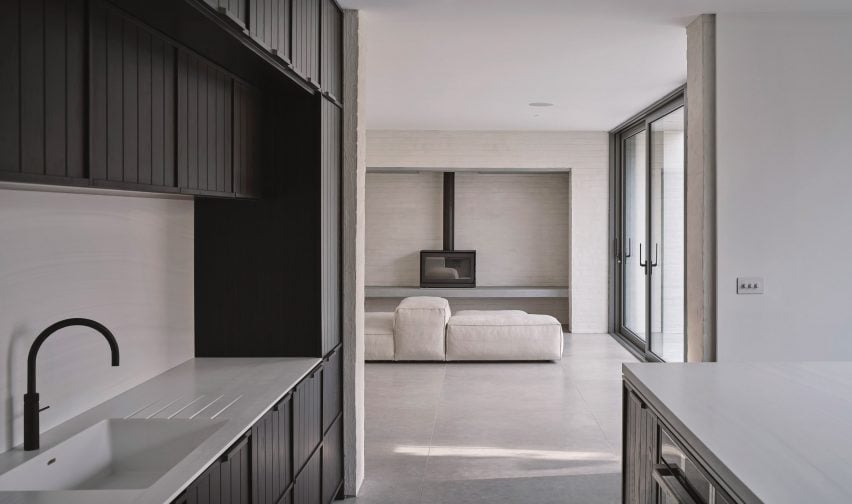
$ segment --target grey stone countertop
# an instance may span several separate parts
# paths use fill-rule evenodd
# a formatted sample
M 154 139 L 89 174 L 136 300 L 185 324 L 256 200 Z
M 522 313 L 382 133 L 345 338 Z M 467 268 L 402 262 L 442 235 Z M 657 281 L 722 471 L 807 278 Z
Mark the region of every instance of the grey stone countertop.
M 26 453 L 20 445 L 0 455 L 0 476 L 71 437 L 107 419 L 183 419 L 218 420 L 222 425 L 177 464 L 147 488 L 128 490 L 76 490 L 0 492 L 0 503 L 41 504 L 108 504 L 139 503 L 152 504 L 169 503 L 246 432 L 265 412 L 273 406 L 320 362 L 320 358 L 195 358 L 187 361 L 53 428 L 41 434 L 41 450 Z
M 852 362 L 724 362 L 689 364 L 623 364 L 624 376 L 675 429 L 700 459 L 743 500 L 771 503 L 852 503 Z

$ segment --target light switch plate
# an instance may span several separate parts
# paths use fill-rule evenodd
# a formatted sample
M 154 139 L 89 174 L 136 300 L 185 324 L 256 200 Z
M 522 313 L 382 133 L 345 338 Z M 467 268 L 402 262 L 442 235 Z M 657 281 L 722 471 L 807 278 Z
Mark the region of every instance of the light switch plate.
M 764 281 L 762 277 L 737 277 L 737 294 L 764 294 Z

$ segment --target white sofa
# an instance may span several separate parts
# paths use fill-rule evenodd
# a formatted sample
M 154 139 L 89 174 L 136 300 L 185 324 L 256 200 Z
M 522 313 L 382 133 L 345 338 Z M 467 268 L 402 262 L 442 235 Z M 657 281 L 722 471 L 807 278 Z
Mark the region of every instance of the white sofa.
M 449 303 L 445 298 L 425 297 L 411 297 L 403 299 L 397 307 L 394 313 L 394 352 L 395 360 L 445 360 L 445 332 L 446 326 L 451 316 Z
M 446 332 L 446 361 L 511 360 L 523 361 L 532 360 L 561 360 L 563 348 L 563 334 L 561 324 L 553 316 L 531 314 L 516 310 L 507 311 L 460 311 L 449 320 Z
M 394 312 L 373 312 L 365 314 L 365 360 L 370 361 L 390 361 L 394 360 Z
M 387 312 L 366 313 L 365 330 L 365 360 L 426 361 L 529 361 L 560 360 L 563 349 L 562 325 L 552 316 L 531 314 L 518 310 L 482 311 L 469 310 L 451 314 L 447 299 L 432 297 L 414 297 L 404 299 L 393 313 Z

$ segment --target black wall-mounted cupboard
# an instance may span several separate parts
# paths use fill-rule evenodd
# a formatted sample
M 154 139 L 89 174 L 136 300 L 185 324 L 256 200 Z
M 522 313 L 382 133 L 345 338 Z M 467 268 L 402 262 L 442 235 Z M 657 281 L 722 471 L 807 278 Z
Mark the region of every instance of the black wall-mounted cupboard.
M 0 19 L 0 157 L 0 180 L 80 186 L 88 185 L 153 192 L 174 192 L 229 197 L 261 197 L 265 188 L 263 172 L 270 170 L 262 150 L 260 115 L 264 99 L 284 88 L 301 88 L 306 94 L 321 93 L 340 105 L 342 90 L 342 12 L 333 0 L 185 0 L 174 2 L 163 0 L 45 0 L 37 2 L 9 0 Z M 203 11 L 212 7 L 211 17 L 226 19 L 230 25 L 246 24 L 246 30 L 230 32 L 210 21 Z M 268 60 L 256 56 L 266 52 Z

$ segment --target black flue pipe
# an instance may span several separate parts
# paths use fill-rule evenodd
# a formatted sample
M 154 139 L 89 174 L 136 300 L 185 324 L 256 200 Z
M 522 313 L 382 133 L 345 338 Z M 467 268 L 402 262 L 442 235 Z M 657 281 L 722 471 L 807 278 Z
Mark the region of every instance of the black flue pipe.
M 455 172 L 443 172 L 443 251 L 450 251 L 454 250 L 454 206 Z

